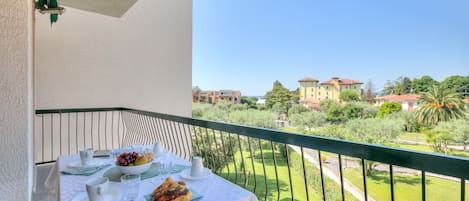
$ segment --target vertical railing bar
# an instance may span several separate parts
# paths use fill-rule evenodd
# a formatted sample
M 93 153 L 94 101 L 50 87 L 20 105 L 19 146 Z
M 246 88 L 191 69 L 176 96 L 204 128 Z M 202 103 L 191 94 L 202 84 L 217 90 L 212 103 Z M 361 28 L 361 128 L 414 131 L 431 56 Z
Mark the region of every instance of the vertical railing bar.
M 200 139 L 202 143 L 203 150 L 200 151 L 199 154 L 203 154 L 201 153 L 205 150 L 207 150 L 205 141 L 204 141 L 203 137 L 202 128 L 200 127 L 198 127 L 199 129 Z M 208 161 L 206 160 L 203 161 L 208 164 Z
M 181 129 L 181 123 L 176 123 L 177 125 L 179 135 L 180 133 L 181 144 L 182 146 L 183 154 L 180 155 L 184 157 L 182 158 L 187 159 L 187 154 L 189 151 L 186 146 L 187 144 L 184 142 L 188 139 L 185 138 L 186 134 L 185 130 L 183 129 Z
M 463 178 L 461 178 L 461 201 L 465 201 L 465 179 Z
M 215 133 L 215 131 L 216 130 L 212 129 L 212 133 L 214 141 L 216 151 L 212 153 L 217 154 L 218 152 L 218 150 L 220 150 L 218 145 L 217 140 Z M 217 174 L 217 170 L 213 171 Z M 224 156 L 223 158 L 225 158 Z M 220 168 L 222 168 L 221 166 Z
M 66 113 L 68 114 L 68 126 L 67 124 L 68 129 L 67 134 L 68 132 L 68 153 L 70 156 L 71 152 L 71 144 L 70 129 L 70 113 Z
M 139 114 L 135 114 L 135 120 L 136 118 L 135 125 L 136 129 L 135 142 L 134 141 L 133 145 L 140 144 L 141 144 L 142 140 L 142 133 L 144 133 L 144 131 L 143 129 L 141 115 Z
M 118 144 L 119 148 L 122 148 L 122 141 L 124 137 L 125 132 L 124 129 L 123 114 L 123 112 L 122 111 L 118 111 L 118 125 L 117 129 L 118 137 Z M 120 131 L 120 127 L 122 124 L 122 129 L 123 131 L 122 136 L 121 138 Z
M 168 151 L 170 151 L 170 145 L 171 147 L 169 136 L 169 134 L 165 125 L 165 121 L 164 119 L 160 119 L 161 125 L 161 127 L 164 133 L 164 135 L 163 135 L 165 139 L 166 146 L 165 146 Z
M 45 148 L 44 144 L 45 146 L 44 142 L 45 144 L 44 136 L 45 138 L 44 129 L 44 116 L 42 113 L 41 118 L 41 123 L 42 121 L 41 125 L 42 124 L 41 128 L 42 132 L 41 130 L 42 136 L 42 161 L 45 161 Z
M 158 118 L 153 118 L 153 123 L 155 127 L 155 132 L 156 130 L 157 136 L 156 134 L 158 142 L 161 142 L 159 143 L 164 144 L 163 139 L 164 141 L 163 136 L 163 134 L 159 125 L 159 123 Z
M 158 132 L 159 132 L 160 140 L 161 144 L 165 146 L 166 147 L 166 145 L 164 144 L 166 144 L 165 140 L 166 141 L 164 132 L 163 131 L 162 127 L 160 123 L 160 119 L 159 118 L 155 118 L 156 123 Z
M 345 201 L 344 183 L 343 178 L 343 171 L 342 162 L 342 158 L 341 154 L 338 154 L 339 165 L 340 181 L 341 187 L 341 191 L 342 201 Z
M 200 133 L 201 128 L 199 127 L 193 127 L 195 139 L 196 143 L 195 142 L 197 149 L 197 155 L 201 154 L 200 143 L 201 145 L 201 140 L 199 140 L 197 135 L 198 131 Z M 203 143 L 202 146 L 205 146 Z
M 368 199 L 367 190 L 366 173 L 365 168 L 366 168 L 366 164 L 364 159 L 362 157 L 361 159 L 362 171 L 363 179 L 364 193 L 364 197 L 365 201 L 369 200 Z
M 264 177 L 264 184 L 265 188 L 264 195 L 264 199 L 265 201 L 267 200 L 268 188 L 267 178 L 265 166 L 265 162 L 264 158 L 263 153 L 262 143 L 260 138 L 258 138 L 259 147 L 260 151 L 262 164 Z
M 107 127 L 108 123 L 107 119 L 108 113 L 107 111 L 104 112 L 105 116 L 105 125 L 104 129 L 105 143 L 105 148 L 107 151 L 108 147 L 107 134 Z
M 75 124 L 76 122 L 75 130 L 75 134 L 76 142 L 75 140 L 76 148 L 76 152 L 77 154 L 79 150 L 78 149 L 78 113 L 79 112 L 75 113 L 75 119 L 76 117 L 75 121 L 76 119 Z
M 54 147 L 53 134 L 54 127 L 53 126 L 53 114 L 51 113 L 50 117 L 51 115 L 51 160 L 52 160 L 54 159 L 53 154 Z
M 394 201 L 395 197 L 394 196 L 394 184 L 393 169 L 393 165 L 391 164 L 389 165 L 390 179 L 390 187 L 391 193 L 390 191 L 391 195 L 391 201 Z
M 246 189 L 247 185 L 247 180 L 248 182 L 247 178 L 248 179 L 246 175 L 246 167 L 243 154 L 242 147 L 241 143 L 240 136 L 241 135 L 237 134 L 236 133 L 239 145 L 240 152 L 241 156 L 242 163 L 241 163 L 243 167 L 244 179 L 244 186 Z
M 145 115 L 142 115 L 142 128 L 144 131 L 143 136 L 144 140 L 143 138 L 143 143 L 141 144 L 149 144 L 151 143 L 147 143 L 151 141 L 150 139 L 152 135 L 151 132 L 150 127 L 148 125 L 148 119 L 149 117 Z
M 422 184 L 421 187 L 422 189 L 421 188 L 422 192 L 422 201 L 426 201 L 426 184 L 425 171 L 421 171 L 421 180 Z
M 250 140 L 250 137 L 247 137 L 249 149 L 250 152 L 251 162 L 254 178 L 254 186 L 253 191 L 254 195 L 256 193 L 257 181 L 255 168 L 254 161 L 254 157 L 252 153 L 252 148 Z
M 321 151 L 319 150 L 317 150 L 318 155 L 318 159 L 320 170 L 321 183 L 322 189 L 322 196 L 324 201 L 326 200 L 325 187 L 324 179 L 323 170 L 321 158 Z
M 151 136 L 152 136 L 151 138 L 152 140 L 150 144 L 154 144 L 157 140 L 158 136 L 157 138 L 158 132 L 157 133 L 156 129 L 154 125 L 154 117 L 148 117 L 148 125 L 151 131 Z
M 234 182 L 236 185 L 238 177 L 237 166 L 235 156 L 235 151 L 232 144 L 232 140 L 231 133 L 228 133 L 230 148 L 230 149 L 232 153 L 234 167 L 235 173 L 235 182 Z
M 111 111 L 111 140 L 112 144 L 111 146 L 111 150 L 114 149 L 115 145 L 114 147 L 115 144 L 114 143 L 114 115 L 115 111 Z
M 59 112 L 59 152 L 61 156 L 62 154 L 62 114 L 63 113 Z
M 167 134 L 171 147 L 171 152 L 174 152 L 174 149 L 175 145 L 173 141 L 172 140 L 172 135 L 170 131 L 170 129 L 168 125 L 168 120 L 164 120 L 164 125 L 166 126 L 164 126 L 168 134 L 168 136 Z
M 272 152 L 274 165 L 275 174 L 276 178 L 277 194 L 277 201 L 281 200 L 280 199 L 280 189 L 278 177 L 277 164 L 276 160 L 276 156 L 273 142 L 271 141 L 270 140 Z
M 304 180 L 305 190 L 307 201 L 309 201 L 308 185 L 307 180 L 306 169 L 304 161 L 304 151 L 302 146 L 300 147 L 301 153 L 302 164 L 303 172 Z
M 101 112 L 98 112 L 98 127 L 97 131 L 98 137 L 98 149 L 101 150 L 101 140 L 100 135 L 101 123 L 100 125 L 101 121 Z
M 123 141 L 126 141 L 127 145 L 123 145 L 125 146 L 129 146 L 133 144 L 134 144 L 135 140 L 135 136 L 137 133 L 136 129 L 136 125 L 135 114 L 127 112 L 128 124 L 128 129 L 126 133 L 128 134 L 124 137 Z
M 223 137 L 223 133 L 220 129 L 219 131 L 218 129 L 222 145 L 223 153 L 223 155 L 226 157 L 223 157 L 224 159 L 225 164 L 227 168 L 228 174 L 227 173 L 227 178 L 231 177 L 230 176 L 230 172 L 229 163 L 227 159 L 227 155 L 228 155 L 226 152 L 225 145 Z
M 292 201 L 294 200 L 294 196 L 292 182 L 290 166 L 291 164 L 289 156 L 289 148 L 287 144 L 285 144 L 285 150 L 286 154 L 287 164 L 289 179 L 290 186 L 291 198 Z
M 181 147 L 183 147 L 181 143 L 180 135 L 180 131 L 179 129 L 179 133 L 176 125 L 177 123 L 173 121 L 171 121 L 172 123 L 172 129 L 175 135 L 176 141 L 178 142 L 176 148 L 176 152 L 179 154 L 177 154 L 180 158 L 182 155 L 181 151 L 182 153 Z
M 122 141 L 121 140 L 122 146 L 122 147 L 129 146 L 131 138 L 132 132 L 133 131 L 132 114 L 128 112 L 122 112 L 122 119 L 121 117 L 123 124 L 127 124 L 127 128 L 125 132 L 123 132 Z M 126 119 L 128 120 L 125 120 Z
M 83 117 L 83 140 L 84 144 L 83 142 L 83 147 L 86 148 L 86 112 L 82 113 L 84 114 Z
M 209 155 L 211 154 L 213 156 L 209 157 L 211 158 L 212 165 L 211 163 L 211 169 L 212 169 L 216 166 L 213 164 L 215 164 L 213 155 L 212 146 L 210 141 L 208 129 L 205 126 L 205 135 L 207 140 L 206 142 L 208 147 L 209 148 L 204 151 Z M 209 156 L 204 156 L 207 157 Z
M 92 113 L 91 111 L 91 135 L 90 133 L 91 139 L 91 148 L 94 148 L 94 144 L 93 129 L 94 115 L 93 111 Z
M 183 124 L 183 127 L 185 134 L 186 141 L 186 145 L 188 150 L 187 154 L 188 156 L 187 160 L 190 160 L 191 158 L 192 152 L 191 154 L 192 142 L 193 144 L 192 140 L 192 136 L 191 125 Z M 189 131 L 189 134 L 187 134 L 187 131 Z

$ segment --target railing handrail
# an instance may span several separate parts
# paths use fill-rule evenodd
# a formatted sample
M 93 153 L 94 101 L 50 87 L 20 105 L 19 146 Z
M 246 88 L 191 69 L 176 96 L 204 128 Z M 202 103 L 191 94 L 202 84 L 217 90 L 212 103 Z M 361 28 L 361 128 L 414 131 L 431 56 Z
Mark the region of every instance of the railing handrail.
M 316 136 L 263 128 L 200 119 L 140 110 L 121 107 L 113 108 L 88 108 L 36 110 L 36 114 L 78 112 L 93 112 L 119 110 L 163 119 L 211 129 L 214 129 L 226 132 L 240 134 L 246 136 L 308 148 L 345 155 L 388 164 L 430 172 L 465 179 L 469 179 L 469 158 L 417 151 L 380 145 L 357 142 L 326 137 Z

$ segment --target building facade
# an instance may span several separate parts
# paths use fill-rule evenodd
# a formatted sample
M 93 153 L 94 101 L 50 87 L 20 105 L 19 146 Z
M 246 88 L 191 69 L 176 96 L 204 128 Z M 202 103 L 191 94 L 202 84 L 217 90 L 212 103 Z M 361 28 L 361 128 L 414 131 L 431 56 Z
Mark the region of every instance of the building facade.
M 192 90 L 192 94 L 193 98 L 192 102 L 195 103 L 204 103 L 215 104 L 222 100 L 235 104 L 237 104 L 241 102 L 241 92 L 238 90 L 221 90 L 217 91 L 211 90 L 201 90 L 196 88 Z
M 386 102 L 397 102 L 401 104 L 402 108 L 402 110 L 407 111 L 411 111 L 416 109 L 418 102 L 418 100 L 420 96 L 417 94 L 405 94 L 401 95 L 395 95 L 381 96 L 376 98 L 376 105 L 379 106 Z
M 344 90 L 351 90 L 355 91 L 359 94 L 361 94 L 361 86 L 363 83 L 357 80 L 353 80 L 345 78 L 334 77 L 329 80 L 324 82 L 320 82 L 314 78 L 308 77 L 298 81 L 300 85 L 299 89 L 300 97 L 300 102 L 306 102 L 308 101 L 319 102 L 322 100 L 330 99 L 332 100 L 339 101 L 339 97 L 340 93 Z

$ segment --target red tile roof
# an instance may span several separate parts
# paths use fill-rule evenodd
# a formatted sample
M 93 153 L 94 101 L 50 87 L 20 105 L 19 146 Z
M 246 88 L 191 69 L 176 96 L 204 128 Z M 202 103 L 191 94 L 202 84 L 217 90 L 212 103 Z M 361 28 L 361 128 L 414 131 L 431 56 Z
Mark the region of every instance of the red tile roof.
M 311 108 L 318 108 L 320 107 L 320 103 L 317 99 L 311 98 L 307 99 L 301 100 L 299 102 L 307 105 Z
M 338 84 L 341 85 L 348 85 L 359 84 L 363 84 L 362 82 L 358 80 L 354 80 L 346 78 L 341 79 L 340 77 L 338 80 Z M 331 85 L 335 84 L 335 80 L 332 79 L 321 83 L 322 84 Z
M 392 95 L 377 97 L 378 100 L 395 101 L 406 101 L 404 100 L 411 101 L 416 101 L 421 96 L 417 94 L 404 94 L 402 95 Z
M 299 82 L 316 82 L 320 81 L 316 79 L 311 77 L 308 77 L 304 78 L 298 81 Z

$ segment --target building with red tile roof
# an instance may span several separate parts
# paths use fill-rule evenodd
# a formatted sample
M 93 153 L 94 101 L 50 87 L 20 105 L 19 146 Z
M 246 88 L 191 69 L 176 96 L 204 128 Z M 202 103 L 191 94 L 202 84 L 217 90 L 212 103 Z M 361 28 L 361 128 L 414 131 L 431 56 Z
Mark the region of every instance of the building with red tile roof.
M 312 102 L 309 100 L 313 99 L 317 102 L 320 102 L 322 100 L 329 99 L 339 101 L 339 97 L 340 93 L 344 90 L 351 90 L 356 91 L 360 96 L 361 92 L 361 85 L 364 84 L 360 81 L 346 78 L 333 77 L 329 80 L 320 83 L 319 80 L 311 77 L 307 77 L 297 81 L 300 85 L 299 89 L 300 101 Z
M 386 102 L 397 102 L 401 103 L 402 107 L 402 110 L 409 111 L 410 111 L 414 110 L 417 106 L 420 95 L 416 94 L 403 94 L 401 95 L 393 95 L 381 96 L 376 98 L 376 104 L 379 106 Z

